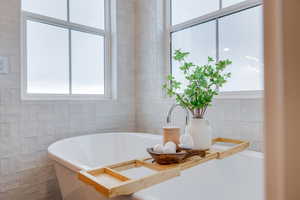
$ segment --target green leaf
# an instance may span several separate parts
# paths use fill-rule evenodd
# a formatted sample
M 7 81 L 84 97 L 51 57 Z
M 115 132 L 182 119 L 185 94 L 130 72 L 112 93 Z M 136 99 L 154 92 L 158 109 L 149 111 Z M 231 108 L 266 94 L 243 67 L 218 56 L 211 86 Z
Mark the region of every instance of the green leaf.
M 179 49 L 180 50 L 175 50 L 174 57 L 173 58 L 177 61 L 182 61 L 191 53 L 187 52 L 183 52 Z
M 175 79 L 172 75 L 168 75 L 167 78 L 170 82 L 171 81 Z

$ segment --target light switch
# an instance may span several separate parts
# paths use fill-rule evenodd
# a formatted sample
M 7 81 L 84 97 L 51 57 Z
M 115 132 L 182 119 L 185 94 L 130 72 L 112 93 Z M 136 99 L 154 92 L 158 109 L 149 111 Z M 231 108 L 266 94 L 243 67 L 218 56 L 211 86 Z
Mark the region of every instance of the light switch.
M 9 72 L 9 62 L 8 57 L 2 56 L 0 56 L 0 74 L 8 74 Z

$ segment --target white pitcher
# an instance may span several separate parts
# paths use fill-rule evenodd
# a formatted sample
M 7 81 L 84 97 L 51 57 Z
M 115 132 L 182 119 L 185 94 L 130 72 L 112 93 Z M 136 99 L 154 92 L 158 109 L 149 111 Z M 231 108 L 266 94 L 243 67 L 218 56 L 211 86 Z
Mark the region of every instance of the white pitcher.
M 199 149 L 203 150 L 210 149 L 212 144 L 212 129 L 208 121 L 209 120 L 198 118 L 192 118 L 189 123 L 188 130 L 189 133 L 193 139 L 193 149 Z

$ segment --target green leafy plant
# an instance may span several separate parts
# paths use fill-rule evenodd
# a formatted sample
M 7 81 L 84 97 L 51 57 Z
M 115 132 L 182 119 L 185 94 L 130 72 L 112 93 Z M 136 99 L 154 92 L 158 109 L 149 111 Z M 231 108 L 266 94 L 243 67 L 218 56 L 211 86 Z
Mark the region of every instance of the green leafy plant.
M 184 52 L 180 50 L 176 50 L 173 57 L 176 61 L 180 62 L 180 69 L 183 73 L 187 81 L 187 85 L 183 90 L 182 83 L 176 80 L 174 76 L 168 74 L 168 83 L 164 84 L 163 87 L 166 91 L 168 96 L 176 98 L 177 103 L 186 108 L 190 110 L 195 118 L 203 118 L 208 106 L 210 106 L 214 96 L 218 94 L 219 88 L 223 86 L 231 76 L 231 73 L 224 72 L 225 68 L 233 62 L 227 59 L 215 62 L 213 58 L 208 57 L 208 63 L 205 65 L 197 65 L 192 62 L 187 61 L 187 58 L 190 53 L 188 52 Z

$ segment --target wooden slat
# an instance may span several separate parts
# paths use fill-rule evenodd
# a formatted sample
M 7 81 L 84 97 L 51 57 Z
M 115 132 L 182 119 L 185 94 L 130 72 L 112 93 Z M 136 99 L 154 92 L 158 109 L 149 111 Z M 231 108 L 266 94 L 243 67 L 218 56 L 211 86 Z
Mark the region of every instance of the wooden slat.
M 225 143 L 237 144 L 238 145 L 229 148 L 229 149 L 222 151 L 223 150 L 218 150 L 218 155 L 217 159 L 222 159 L 226 157 L 230 156 L 236 153 L 240 152 L 244 150 L 250 146 L 250 143 L 245 141 L 238 140 L 226 138 L 215 138 L 213 141 L 214 144 L 218 142 Z
M 216 138 L 214 139 L 213 140 L 213 144 L 214 144 L 218 142 L 228 143 L 237 144 L 244 143 L 244 141 L 232 139 L 226 138 Z
M 129 178 L 121 174 L 116 171 L 112 170 L 114 169 L 104 168 L 104 172 L 112 176 L 113 177 L 114 177 L 122 181 L 126 181 L 130 180 Z
M 113 197 L 121 195 L 128 195 L 136 192 L 140 190 L 145 189 L 151 186 L 158 184 L 175 177 L 180 176 L 180 169 L 178 168 L 172 168 L 174 169 L 170 169 L 155 173 L 155 174 L 138 179 L 129 181 L 123 183 L 118 186 L 111 188 L 110 192 L 109 197 Z
M 242 151 L 249 147 L 250 143 L 249 142 L 245 142 L 243 143 L 242 143 L 236 146 L 231 148 L 228 150 L 218 152 L 218 156 L 217 159 L 222 159 L 224 158 L 232 155 Z
M 162 167 L 165 165 L 161 165 L 154 163 L 152 163 L 153 159 L 151 158 L 148 158 L 140 160 L 137 161 L 139 164 L 140 165 L 147 168 L 157 171 L 165 170 L 167 168 Z M 169 168 L 173 168 L 169 165 L 167 165 L 171 167 Z M 177 167 L 177 164 L 176 165 Z
M 91 175 L 96 176 L 99 174 L 103 173 L 104 172 L 104 168 L 101 168 L 97 169 L 90 170 L 87 172 Z
M 106 166 L 106 168 L 114 169 L 114 170 L 118 171 L 122 171 L 133 168 L 137 167 L 137 163 L 136 160 L 129 160 L 131 161 L 127 161 L 114 164 Z
M 85 183 L 92 186 L 93 187 L 99 192 L 104 195 L 107 196 L 109 196 L 110 192 L 110 188 L 104 186 L 98 183 L 98 181 L 91 175 L 86 172 L 82 172 L 82 170 L 78 175 L 79 180 L 80 180 Z
M 190 158 L 189 159 L 189 160 L 180 165 L 180 169 L 183 170 L 193 167 L 208 161 L 211 160 L 212 160 L 218 157 L 218 152 L 214 152 L 209 154 L 208 154 L 203 158 L 198 156 L 194 156 Z

